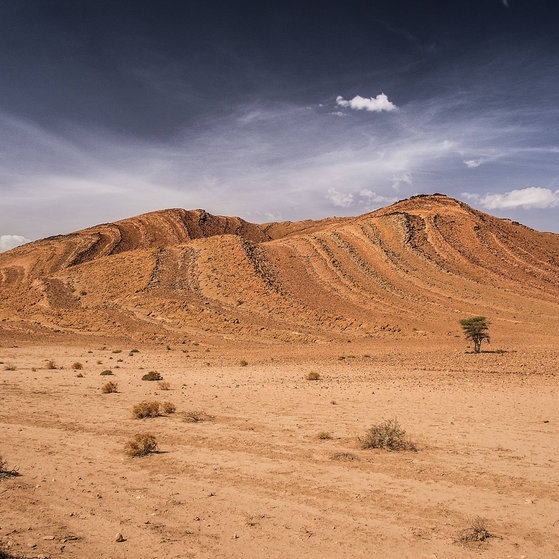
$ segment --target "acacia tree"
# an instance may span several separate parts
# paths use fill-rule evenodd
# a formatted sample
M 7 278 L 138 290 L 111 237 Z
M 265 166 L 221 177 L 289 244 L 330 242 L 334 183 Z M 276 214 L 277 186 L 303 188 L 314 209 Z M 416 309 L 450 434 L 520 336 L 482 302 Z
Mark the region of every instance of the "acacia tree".
M 478 316 L 459 320 L 464 332 L 466 339 L 472 340 L 474 344 L 474 352 L 479 354 L 482 341 L 485 340 L 490 343 L 490 337 L 488 333 L 489 323 L 485 317 L 481 316 Z

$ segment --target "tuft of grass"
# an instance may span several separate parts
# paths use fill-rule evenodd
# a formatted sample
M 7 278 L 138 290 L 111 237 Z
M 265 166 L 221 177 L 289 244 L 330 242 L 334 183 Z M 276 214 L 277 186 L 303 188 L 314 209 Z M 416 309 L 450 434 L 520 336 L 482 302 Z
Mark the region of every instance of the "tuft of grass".
M 213 416 L 210 415 L 203 411 L 197 410 L 190 410 L 181 414 L 184 422 L 189 422 L 194 423 L 201 422 L 213 419 Z
M 334 453 L 331 457 L 332 460 L 343 461 L 355 461 L 359 459 L 357 456 L 351 453 L 347 452 L 337 452 L 339 453 Z
M 132 412 L 134 417 L 140 419 L 147 418 L 151 418 L 174 413 L 176 410 L 176 406 L 172 403 L 167 401 L 162 403 L 158 401 L 143 401 L 134 406 Z
M 7 362 L 4 367 L 5 370 L 8 371 L 14 371 L 17 369 L 16 365 L 10 362 Z
M 102 376 L 109 376 L 113 375 L 113 374 L 112 370 L 104 370 L 99 374 Z
M 76 362 L 72 364 L 72 369 L 77 370 L 82 370 L 83 368 L 83 364 L 80 362 Z
M 315 371 L 312 371 L 308 373 L 305 378 L 310 381 L 317 381 L 321 379 L 321 377 L 319 373 Z
M 487 521 L 483 518 L 479 516 L 469 519 L 469 526 L 463 530 L 460 536 L 459 541 L 463 543 L 482 542 L 491 537 L 495 537 L 489 531 L 487 527 Z
M 118 391 L 118 384 L 114 382 L 111 381 L 102 386 L 101 392 L 105 394 L 113 393 L 117 393 Z
M 328 432 L 324 431 L 317 433 L 317 438 L 320 440 L 330 440 L 333 438 L 331 434 Z
M 166 390 L 164 391 L 170 390 L 170 383 L 166 381 L 160 381 L 158 384 L 159 389 L 162 390 Z
M 54 360 L 47 360 L 46 363 L 46 369 L 53 370 L 58 368 Z
M 160 410 L 165 414 L 171 414 L 175 412 L 176 411 L 176 407 L 173 403 L 166 401 L 161 404 L 160 405 Z
M 156 452 L 158 447 L 157 442 L 154 436 L 145 432 L 144 434 L 136 434 L 133 439 L 132 439 L 126 443 L 125 450 L 126 454 L 131 457 L 143 457 Z
M 147 381 L 158 381 L 163 380 L 163 378 L 159 372 L 155 371 L 150 371 L 142 376 L 142 380 Z
M 378 424 L 372 426 L 366 433 L 364 437 L 360 437 L 358 440 L 362 449 L 380 448 L 392 451 L 397 451 L 408 450 L 417 451 L 416 447 L 412 442 L 405 438 L 406 431 L 400 425 L 396 418 L 385 420 Z
M 157 401 L 143 401 L 134 406 L 132 412 L 134 417 L 138 419 L 149 418 L 160 416 L 160 403 Z
M 4 456 L 0 455 L 0 478 L 5 477 L 14 477 L 19 476 L 19 472 L 14 468 L 9 468 L 7 462 L 3 457 Z

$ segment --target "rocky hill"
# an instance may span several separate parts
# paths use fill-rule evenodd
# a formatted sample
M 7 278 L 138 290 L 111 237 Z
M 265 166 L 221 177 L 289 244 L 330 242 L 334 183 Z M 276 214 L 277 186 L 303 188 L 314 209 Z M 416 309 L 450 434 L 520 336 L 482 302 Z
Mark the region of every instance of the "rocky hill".
M 496 218 L 443 195 L 417 196 L 359 217 L 256 225 L 235 217 L 213 216 L 202 210 L 164 210 L 37 241 L 0 255 L 0 332 L 20 332 L 40 337 L 55 331 L 68 334 L 121 336 L 145 342 L 203 338 L 319 343 L 335 340 L 388 336 L 406 338 L 452 336 L 459 334 L 458 319 L 471 314 L 485 314 L 508 336 L 554 335 L 559 327 L 559 235 L 538 232 L 511 221 Z

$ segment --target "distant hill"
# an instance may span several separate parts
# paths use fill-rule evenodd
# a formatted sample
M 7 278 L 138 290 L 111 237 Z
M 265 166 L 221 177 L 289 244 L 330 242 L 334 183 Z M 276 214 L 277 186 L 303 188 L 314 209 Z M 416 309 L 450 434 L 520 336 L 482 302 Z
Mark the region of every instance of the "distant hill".
M 482 213 L 457 200 L 438 194 L 411 198 L 358 217 L 257 225 L 235 217 L 214 216 L 202 210 L 162 210 L 31 243 L 0 254 L 0 327 L 42 335 L 55 330 L 67 333 L 122 336 L 141 341 L 177 340 L 198 335 L 232 339 L 316 343 L 345 338 L 394 336 L 403 338 L 455 335 L 459 318 L 473 314 L 487 315 L 504 332 L 513 336 L 555 335 L 559 328 L 559 235 L 538 232 L 519 224 Z

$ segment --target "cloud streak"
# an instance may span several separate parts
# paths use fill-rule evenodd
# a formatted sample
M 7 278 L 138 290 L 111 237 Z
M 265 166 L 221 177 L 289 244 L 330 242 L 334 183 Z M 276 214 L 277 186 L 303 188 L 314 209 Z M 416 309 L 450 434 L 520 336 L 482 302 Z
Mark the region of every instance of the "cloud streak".
M 521 208 L 527 210 L 536 208 L 537 209 L 553 208 L 559 206 L 559 190 L 554 191 L 548 188 L 538 187 L 528 187 L 521 189 L 517 189 L 502 193 L 481 195 L 466 193 L 462 196 L 480 203 L 484 208 L 492 210 L 501 209 L 514 209 Z

